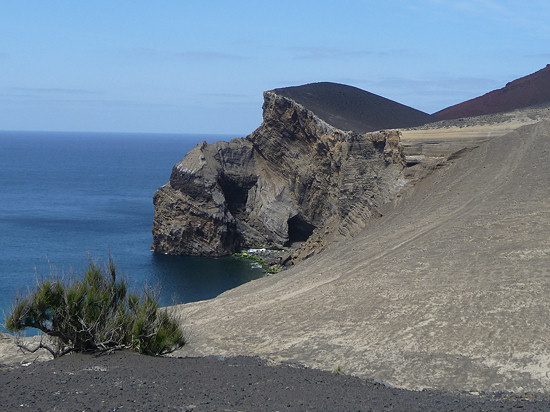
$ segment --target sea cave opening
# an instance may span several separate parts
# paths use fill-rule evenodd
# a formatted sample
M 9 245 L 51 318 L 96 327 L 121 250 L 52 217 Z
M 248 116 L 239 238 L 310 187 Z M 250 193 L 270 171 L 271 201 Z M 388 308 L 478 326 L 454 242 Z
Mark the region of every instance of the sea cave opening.
M 316 227 L 303 219 L 303 217 L 298 214 L 288 219 L 287 223 L 288 225 L 288 240 L 285 246 L 289 246 L 293 243 L 306 241 L 311 235 Z
M 226 202 L 227 207 L 231 213 L 235 216 L 245 211 L 248 198 L 248 190 L 256 184 L 257 178 L 255 177 L 247 177 L 233 178 L 223 174 L 218 181 L 222 189 Z

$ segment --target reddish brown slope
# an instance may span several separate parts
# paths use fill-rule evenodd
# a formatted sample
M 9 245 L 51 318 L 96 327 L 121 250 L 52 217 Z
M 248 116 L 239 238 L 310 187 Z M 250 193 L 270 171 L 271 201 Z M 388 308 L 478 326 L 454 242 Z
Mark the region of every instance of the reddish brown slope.
M 530 75 L 520 78 L 509 83 L 503 88 L 492 91 L 484 95 L 444 109 L 433 114 L 438 118 L 446 120 L 503 112 L 526 107 L 550 102 L 550 64 L 546 67 Z

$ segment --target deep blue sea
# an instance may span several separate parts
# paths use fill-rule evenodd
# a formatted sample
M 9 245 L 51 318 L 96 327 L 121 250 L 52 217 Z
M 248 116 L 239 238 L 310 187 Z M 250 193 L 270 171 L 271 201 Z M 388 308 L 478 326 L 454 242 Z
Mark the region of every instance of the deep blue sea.
M 0 131 L 0 318 L 2 325 L 13 300 L 34 285 L 37 279 L 53 274 L 58 276 L 82 273 L 87 266 L 90 258 L 100 264 L 106 263 L 110 252 L 120 272 L 133 288 L 139 289 L 146 285 L 160 287 L 160 303 L 164 305 L 208 299 L 250 280 L 263 276 L 262 270 L 234 257 L 214 258 L 182 257 L 156 254 L 151 251 L 152 236 L 151 231 L 154 213 L 152 197 L 156 189 L 169 180 L 172 166 L 200 141 L 227 140 L 236 136 L 46 132 L 20 132 Z

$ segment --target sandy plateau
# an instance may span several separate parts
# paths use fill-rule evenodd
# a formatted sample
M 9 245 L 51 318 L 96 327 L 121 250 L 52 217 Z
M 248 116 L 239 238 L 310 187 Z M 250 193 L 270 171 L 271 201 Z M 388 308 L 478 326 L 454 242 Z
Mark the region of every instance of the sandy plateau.
M 183 314 L 191 342 L 175 355 L 255 355 L 276 361 L 290 360 L 312 367 L 330 370 L 340 367 L 345 373 L 387 382 L 392 385 L 412 389 L 433 388 L 450 390 L 550 392 L 550 167 L 550 121 L 518 115 L 515 119 L 490 123 L 487 119 L 461 127 L 449 124 L 423 130 L 408 130 L 401 132 L 406 156 L 432 157 L 441 164 L 412 187 L 406 186 L 398 200 L 381 208 L 382 216 L 374 219 L 357 235 L 334 244 L 323 252 L 281 273 L 254 281 L 227 292 L 212 300 L 187 304 L 173 308 Z M 0 351 L 1 363 L 24 360 L 13 356 L 13 349 Z M 466 147 L 473 149 L 458 156 L 450 155 Z

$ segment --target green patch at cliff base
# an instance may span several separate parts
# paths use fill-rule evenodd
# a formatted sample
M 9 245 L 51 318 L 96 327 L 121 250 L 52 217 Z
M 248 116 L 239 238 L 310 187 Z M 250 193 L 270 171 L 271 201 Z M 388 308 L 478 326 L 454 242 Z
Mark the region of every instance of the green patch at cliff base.
M 237 258 L 244 259 L 248 260 L 260 266 L 266 273 L 270 274 L 274 274 L 280 272 L 284 267 L 278 263 L 274 263 L 274 259 L 273 255 L 279 255 L 283 253 L 283 251 L 276 250 L 258 249 L 252 249 L 250 250 L 244 250 L 231 255 Z M 265 256 L 263 255 L 269 255 L 269 258 Z

